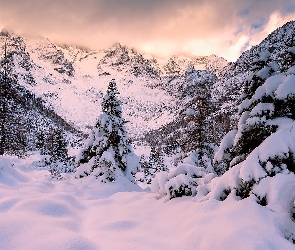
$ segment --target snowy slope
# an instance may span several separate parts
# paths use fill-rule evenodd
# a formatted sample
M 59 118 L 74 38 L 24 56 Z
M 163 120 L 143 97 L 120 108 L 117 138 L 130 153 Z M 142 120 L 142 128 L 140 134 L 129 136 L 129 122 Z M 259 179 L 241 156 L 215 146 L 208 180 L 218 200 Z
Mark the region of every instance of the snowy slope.
M 38 156 L 33 156 L 29 159 L 21 160 L 10 157 L 0 157 L 0 235 L 1 249 L 92 249 L 217 249 L 294 249 L 294 245 L 283 237 L 295 230 L 294 225 L 286 214 L 276 213 L 248 199 L 239 201 L 229 197 L 226 201 L 211 200 L 200 202 L 191 197 L 187 197 L 176 199 L 166 202 L 159 200 L 156 194 L 140 190 L 138 186 L 121 180 L 116 184 L 102 184 L 91 178 L 75 179 L 69 177 L 62 181 L 57 181 L 50 178 L 48 170 L 37 167 Z

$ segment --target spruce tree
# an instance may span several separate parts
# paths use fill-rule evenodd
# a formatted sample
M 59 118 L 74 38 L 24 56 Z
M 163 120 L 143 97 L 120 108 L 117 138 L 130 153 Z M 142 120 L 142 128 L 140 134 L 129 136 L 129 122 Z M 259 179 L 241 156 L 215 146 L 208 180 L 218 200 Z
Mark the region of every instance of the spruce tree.
M 164 171 L 168 171 L 168 168 L 164 163 L 163 153 L 161 147 L 155 148 L 157 147 L 152 146 L 151 149 L 151 151 L 148 159 L 146 168 L 144 169 L 145 179 L 147 183 L 147 184 L 151 184 L 152 179 L 153 179 L 158 172 Z
M 130 140 L 128 138 L 125 126 L 126 121 L 122 116 L 121 102 L 118 100 L 117 96 L 119 93 L 114 79 L 112 79 L 108 86 L 107 92 L 102 101 L 102 112 L 99 116 L 96 124 L 93 130 L 91 131 L 89 139 L 81 153 L 78 160 L 78 167 L 77 171 L 78 177 L 84 177 L 91 174 L 95 176 L 103 182 L 112 182 L 116 180 L 118 176 L 123 175 L 133 182 L 134 180 L 133 176 L 136 172 L 138 167 L 138 157 L 133 152 Z
M 67 141 L 65 140 L 65 136 L 62 130 L 61 129 L 57 129 L 52 131 L 47 140 L 48 140 L 50 144 L 51 144 L 49 148 L 49 152 L 51 156 L 52 161 L 58 161 L 63 162 L 67 161 L 68 155 L 67 145 Z
M 286 69 L 284 73 L 275 72 L 276 68 L 275 64 L 270 62 L 266 62 L 267 57 L 262 53 L 259 59 L 254 62 L 256 65 L 260 65 L 259 69 L 253 72 L 250 76 L 247 87 L 243 96 L 244 99 L 239 108 L 239 112 L 240 118 L 237 130 L 232 131 L 225 136 L 221 144 L 220 151 L 216 153 L 215 158 L 221 170 L 221 163 L 229 163 L 226 167 L 226 173 L 220 177 L 216 183 L 216 187 L 211 190 L 214 195 L 215 199 L 219 199 L 224 200 L 231 192 L 243 199 L 251 196 L 256 200 L 258 204 L 265 206 L 270 206 L 272 210 L 281 209 L 287 213 L 294 213 L 293 209 L 294 203 L 294 185 L 292 189 L 295 177 L 295 147 L 294 143 L 295 129 L 295 118 L 294 114 L 295 96 L 295 73 L 292 69 L 294 66 L 294 62 L 287 61 L 290 68 Z
M 210 88 L 211 84 L 210 81 L 205 81 L 195 82 L 198 76 L 196 71 L 192 68 L 188 68 L 185 76 L 186 80 L 185 88 L 183 90 L 192 97 L 189 103 L 190 108 L 183 113 L 186 124 L 186 142 L 187 152 L 194 150 L 198 152 L 198 158 L 201 159 L 206 154 L 211 150 L 208 146 L 208 142 L 212 140 L 209 130 L 210 122 L 209 117 L 212 110 L 212 106 L 210 93 Z
M 246 82 L 246 86 L 244 90 L 244 94 L 241 98 L 242 102 L 239 109 L 240 120 L 239 123 L 240 128 L 235 140 L 235 146 L 231 155 L 235 157 L 231 164 L 234 165 L 244 160 L 253 150 L 255 148 L 260 145 L 262 141 L 266 139 L 271 134 L 276 131 L 276 126 L 268 123 L 267 120 L 271 119 L 273 115 L 273 106 L 272 108 L 273 99 L 268 96 L 264 96 L 263 99 L 251 102 L 256 91 L 259 87 L 265 83 L 266 79 L 272 76 L 278 69 L 278 65 L 274 62 L 269 61 L 271 55 L 269 51 L 262 51 L 252 64 L 252 72 Z
M 295 60 L 295 46 L 292 46 L 287 49 L 287 50 L 282 53 L 282 56 L 284 60 L 284 64 L 281 66 L 281 70 L 282 72 L 286 72 L 287 70 L 293 66 L 294 66 Z
M 51 130 L 46 136 L 42 132 L 38 135 L 38 139 L 36 147 L 39 149 L 41 154 L 48 156 L 44 159 L 45 161 L 45 165 L 49 166 L 49 171 L 52 177 L 56 179 L 62 179 L 61 173 L 73 172 L 74 166 L 74 161 L 73 157 L 69 157 L 67 148 L 68 144 L 63 131 L 60 128 Z
M 37 133 L 35 145 L 36 145 L 36 149 L 39 150 L 40 150 L 41 155 L 46 155 L 47 153 L 46 154 L 45 143 L 46 139 L 45 135 L 43 131 L 41 131 Z

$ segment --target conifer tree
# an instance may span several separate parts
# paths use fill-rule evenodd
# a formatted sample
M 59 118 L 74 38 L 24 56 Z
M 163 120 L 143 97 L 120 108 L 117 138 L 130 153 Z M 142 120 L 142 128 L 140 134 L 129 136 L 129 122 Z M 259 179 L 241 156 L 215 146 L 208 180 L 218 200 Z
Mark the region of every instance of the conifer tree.
M 285 116 L 287 117 L 295 120 L 295 96 L 291 94 L 290 94 L 286 97 L 288 98 L 279 99 L 275 99 L 274 102 L 276 114 L 274 115 L 279 116 Z M 283 53 L 285 61 L 283 62 L 286 62 L 282 65 L 281 69 L 285 74 L 290 75 L 295 73 L 295 46 L 291 46 Z
M 210 150 L 207 146 L 209 141 L 211 141 L 209 130 L 210 121 L 208 120 L 209 116 L 212 111 L 212 104 L 210 100 L 210 83 L 206 81 L 197 83 L 198 84 L 194 83 L 195 79 L 195 72 L 194 68 L 188 68 L 185 76 L 186 78 L 185 91 L 190 93 L 192 97 L 190 101 L 190 106 L 191 108 L 184 113 L 184 118 L 187 125 L 187 148 L 190 149 L 185 151 L 197 150 L 200 159 Z
M 49 153 L 51 156 L 52 161 L 58 161 L 62 162 L 66 161 L 68 157 L 67 144 L 63 131 L 60 129 L 55 129 L 57 130 L 53 130 L 52 132 L 47 139 L 47 140 L 50 145 L 48 149 Z
M 153 146 L 152 145 L 151 150 L 146 166 L 146 167 L 144 170 L 145 177 L 147 184 L 150 184 L 152 180 L 158 172 L 164 171 L 168 171 L 168 168 L 164 163 L 163 153 L 161 148 L 159 147 L 157 148 Z
M 54 129 L 45 136 L 44 132 L 40 132 L 37 137 L 37 141 L 36 145 L 37 149 L 39 149 L 41 154 L 48 156 L 44 159 L 45 161 L 45 165 L 49 166 L 49 171 L 52 177 L 56 179 L 62 178 L 61 173 L 73 172 L 74 166 L 74 161 L 73 157 L 69 157 L 67 148 L 68 144 L 65 138 L 64 132 L 60 129 Z
M 112 79 L 108 86 L 107 92 L 102 101 L 102 112 L 98 118 L 97 122 L 94 128 L 90 133 L 90 137 L 79 157 L 77 173 L 79 177 L 84 177 L 91 174 L 95 176 L 103 182 L 112 182 L 116 180 L 118 176 L 123 175 L 127 177 L 130 181 L 134 181 L 133 175 L 136 173 L 138 166 L 138 157 L 133 152 L 130 140 L 128 138 L 125 126 L 126 121 L 122 116 L 121 102 L 118 100 L 117 96 L 119 93 L 114 79 Z
M 281 66 L 281 70 L 282 72 L 286 72 L 287 70 L 293 66 L 294 66 L 295 60 L 295 46 L 292 46 L 290 47 L 285 51 L 283 53 L 284 64 Z
M 142 154 L 140 157 L 139 162 L 139 170 L 136 174 L 136 181 L 139 182 L 145 182 L 145 183 L 147 182 L 146 178 L 146 174 L 148 171 L 149 166 L 148 161 L 146 158 L 146 156 Z
M 236 137 L 236 141 L 232 156 L 236 157 L 235 159 L 231 164 L 236 164 L 242 161 L 265 139 L 272 133 L 276 131 L 276 126 L 267 123 L 267 120 L 273 116 L 273 106 L 272 108 L 273 99 L 266 96 L 262 100 L 256 101 L 248 105 L 250 100 L 253 96 L 258 88 L 265 83 L 266 79 L 273 75 L 278 69 L 278 65 L 274 62 L 270 61 L 270 51 L 262 51 L 254 61 L 252 67 L 252 72 L 246 82 L 246 86 L 244 91 L 244 95 L 240 98 L 243 100 L 239 110 L 240 120 L 239 124 L 244 126 L 240 126 L 239 133 Z M 260 110 L 256 112 L 255 110 Z
M 265 206 L 267 205 L 281 207 L 288 213 L 291 213 L 294 205 L 294 190 L 290 189 L 290 183 L 294 183 L 295 163 L 295 147 L 294 143 L 295 129 L 295 118 L 294 114 L 295 96 L 295 73 L 292 69 L 293 65 L 289 63 L 289 68 L 282 74 L 275 72 L 277 67 L 274 63 L 266 62 L 265 54 L 261 53 L 259 59 L 253 63 L 260 65 L 258 71 L 254 71 L 250 76 L 243 100 L 239 108 L 239 112 L 240 118 L 237 130 L 233 130 L 224 137 L 219 151 L 215 156 L 219 170 L 223 167 L 219 164 L 224 163 L 230 164 L 226 168 L 226 173 L 220 177 L 220 181 L 216 185 L 220 190 L 213 188 L 212 193 L 216 192 L 214 195 L 223 201 L 231 192 L 243 199 L 253 195 L 259 204 Z M 280 200 L 281 195 L 285 198 Z

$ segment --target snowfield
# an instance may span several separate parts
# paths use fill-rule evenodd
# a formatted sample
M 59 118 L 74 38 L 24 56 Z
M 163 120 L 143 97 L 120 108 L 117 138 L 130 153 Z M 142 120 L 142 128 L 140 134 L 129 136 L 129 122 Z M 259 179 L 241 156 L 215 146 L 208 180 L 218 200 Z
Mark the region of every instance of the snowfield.
M 287 240 L 295 230 L 295 226 L 288 213 L 276 213 L 265 207 L 258 205 L 251 197 L 241 200 L 231 195 L 224 201 L 211 200 L 197 201 L 195 197 L 184 197 L 167 201 L 147 189 L 143 190 L 138 186 L 129 182 L 126 178 L 119 179 L 114 183 L 101 183 L 91 176 L 77 180 L 67 173 L 62 181 L 52 179 L 47 169 L 39 166 L 40 156 L 33 155 L 25 159 L 21 159 L 5 156 L 0 157 L 0 250 L 21 249 L 79 249 L 83 250 L 94 249 L 294 249 L 294 245 Z

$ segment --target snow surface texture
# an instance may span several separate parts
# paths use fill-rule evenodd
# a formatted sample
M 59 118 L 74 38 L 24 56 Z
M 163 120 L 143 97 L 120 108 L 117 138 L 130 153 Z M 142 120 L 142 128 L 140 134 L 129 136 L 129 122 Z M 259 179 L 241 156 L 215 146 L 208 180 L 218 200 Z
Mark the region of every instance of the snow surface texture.
M 24 160 L 8 157 L 0 157 L 0 235 L 1 249 L 69 249 L 73 250 L 108 249 L 294 249 L 294 245 L 285 239 L 295 228 L 288 214 L 282 213 L 276 213 L 250 199 L 237 201 L 235 197 L 230 197 L 222 202 L 212 199 L 200 203 L 191 197 L 185 197 L 165 202 L 158 198 L 156 194 L 141 190 L 138 186 L 127 182 L 123 179 L 115 184 L 101 184 L 94 178 L 74 179 L 69 176 L 65 179 L 60 181 L 53 180 L 46 169 L 38 167 L 39 156 L 33 156 Z

